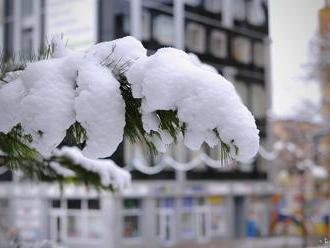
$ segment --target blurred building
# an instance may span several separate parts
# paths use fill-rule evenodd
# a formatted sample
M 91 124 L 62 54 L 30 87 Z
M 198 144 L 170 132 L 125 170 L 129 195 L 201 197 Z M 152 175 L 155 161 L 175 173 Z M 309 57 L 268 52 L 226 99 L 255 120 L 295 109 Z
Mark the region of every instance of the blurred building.
M 326 167 L 330 170 L 330 126 L 330 82 L 330 65 L 327 63 L 321 72 L 322 84 L 322 111 L 323 117 L 326 123 L 326 125 L 319 132 L 315 139 L 317 144 L 318 151 L 323 155 L 318 157 Z M 330 19 L 330 5 L 329 1 L 325 1 L 325 7 L 320 10 L 319 15 L 320 37 L 329 37 L 330 33 L 329 31 Z M 328 45 L 322 48 L 330 50 Z M 328 50 L 325 54 L 329 54 Z
M 132 188 L 122 193 L 97 192 L 85 187 L 65 186 L 62 193 L 57 185 L 33 184 L 19 182 L 8 173 L 3 175 L 3 182 L 0 188 L 0 215 L 8 216 L 9 222 L 0 217 L 0 229 L 9 230 L 14 227 L 19 230 L 20 238 L 29 240 L 48 239 L 74 247 L 153 247 L 170 246 L 180 243 L 206 242 L 228 238 L 265 236 L 269 235 L 269 208 L 273 187 L 268 179 L 266 163 L 260 156 L 250 163 L 231 164 L 223 168 L 216 168 L 208 166 L 220 159 L 219 148 L 212 149 L 205 147 L 200 152 L 193 152 L 179 144 L 170 148 L 168 154 L 161 156 L 150 155 L 143 144 L 131 144 L 125 140 L 112 158 L 120 165 L 124 165 L 131 171 L 134 180 Z M 68 41 L 68 46 L 74 49 L 83 49 L 96 42 L 110 40 L 130 34 L 140 39 L 150 54 L 160 47 L 173 46 L 195 54 L 205 63 L 211 64 L 222 74 L 233 82 L 243 101 L 255 115 L 260 132 L 262 145 L 268 142 L 266 112 L 269 106 L 268 97 L 269 86 L 268 81 L 269 64 L 268 57 L 268 1 L 260 0 L 100 0 L 81 0 L 77 1 L 57 0 L 5 0 L 3 10 L 4 20 L 4 48 L 14 53 L 21 53 L 27 56 L 38 49 L 45 39 L 62 32 Z M 206 155 L 207 160 L 198 162 L 199 166 L 187 172 L 176 171 L 168 167 L 156 173 L 145 169 L 146 165 L 158 168 L 159 164 L 164 163 L 164 157 L 169 155 L 180 166 L 190 164 L 198 158 L 201 152 Z

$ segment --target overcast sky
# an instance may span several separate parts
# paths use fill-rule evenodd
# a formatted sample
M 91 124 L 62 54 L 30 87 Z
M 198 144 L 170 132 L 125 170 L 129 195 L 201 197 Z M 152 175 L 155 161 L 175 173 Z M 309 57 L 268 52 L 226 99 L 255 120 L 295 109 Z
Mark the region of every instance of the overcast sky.
M 270 10 L 270 34 L 272 42 L 271 49 L 271 60 L 272 68 L 271 72 L 272 86 L 272 112 L 279 116 L 286 116 L 294 112 L 297 107 L 303 99 L 307 99 L 315 103 L 319 103 L 320 95 L 319 89 L 317 83 L 307 82 L 305 78 L 306 73 L 302 68 L 308 61 L 308 50 L 309 42 L 313 35 L 317 32 L 318 26 L 318 11 L 324 4 L 324 0 L 269 0 Z

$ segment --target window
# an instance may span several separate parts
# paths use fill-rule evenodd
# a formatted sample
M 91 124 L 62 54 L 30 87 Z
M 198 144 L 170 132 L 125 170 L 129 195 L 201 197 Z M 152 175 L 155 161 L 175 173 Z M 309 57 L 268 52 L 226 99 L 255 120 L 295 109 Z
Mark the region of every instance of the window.
M 123 217 L 122 222 L 123 220 L 122 237 L 125 239 L 136 239 L 142 237 L 142 227 L 141 223 L 142 219 L 142 203 L 141 199 L 133 198 L 123 199 Z
M 51 207 L 54 208 L 61 208 L 61 201 L 58 199 L 54 199 L 56 200 L 52 200 L 51 203 Z
M 266 21 L 266 19 L 264 11 L 262 5 L 262 1 L 258 0 L 253 0 L 248 2 L 247 3 L 247 19 L 249 23 L 256 26 L 260 26 L 264 24 Z
M 151 16 L 149 12 L 145 10 L 143 11 L 142 20 L 142 39 L 145 40 L 150 40 L 151 36 Z
M 206 10 L 212 13 L 220 13 L 222 10 L 222 0 L 205 0 L 204 2 L 204 6 L 205 10 Z
M 140 220 L 139 216 L 134 215 L 128 216 L 130 215 L 125 215 L 124 218 L 123 223 L 124 221 L 123 236 L 125 238 L 136 238 L 141 236 L 140 233 L 139 220 Z
M 67 234 L 68 238 L 77 238 L 82 237 L 83 229 L 82 231 L 83 225 L 82 218 L 78 215 L 68 215 L 67 218 Z
M 262 43 L 260 42 L 256 42 L 253 46 L 253 61 L 256 66 L 263 67 L 264 65 L 264 47 Z
M 22 29 L 21 46 L 22 54 L 27 57 L 29 57 L 32 55 L 33 51 L 33 30 L 32 28 Z
M 70 209 L 81 209 L 81 200 L 72 199 L 68 199 L 67 202 L 67 208 Z
M 210 47 L 211 52 L 215 57 L 224 58 L 227 56 L 227 38 L 225 33 L 220 31 L 213 30 L 211 34 Z
M 101 216 L 94 215 L 96 216 L 91 215 L 89 216 L 87 216 L 87 224 L 88 222 L 87 229 L 87 237 L 90 239 L 100 239 L 102 238 L 103 228 L 103 220 Z
M 194 238 L 196 234 L 195 231 L 195 224 L 194 207 L 194 199 L 191 197 L 186 197 L 182 199 L 182 205 L 181 224 L 181 233 L 183 238 L 186 239 L 190 239 Z
M 233 39 L 232 50 L 232 54 L 235 60 L 241 63 L 248 64 L 252 62 L 251 45 L 251 44 L 250 40 L 242 37 L 237 37 Z
M 175 199 L 170 197 L 159 199 L 157 201 L 156 225 L 158 227 L 156 228 L 158 237 L 162 243 L 169 245 L 173 244 L 175 239 L 175 218 L 174 213 Z
M 49 203 L 50 208 L 49 225 L 49 238 L 56 241 L 63 240 L 68 240 L 91 241 L 96 242 L 103 238 L 104 228 L 104 223 L 102 217 L 100 200 L 96 198 L 92 198 L 90 199 L 51 199 Z
M 33 6 L 34 8 L 33 3 L 35 1 L 31 0 L 21 0 L 21 15 L 24 17 L 29 17 L 33 15 Z
M 226 219 L 228 215 L 226 213 L 226 206 L 224 203 L 224 197 L 215 195 L 216 196 L 209 196 L 208 198 L 208 202 L 210 206 L 211 216 L 211 221 L 210 225 L 211 225 L 210 231 L 211 235 L 217 237 L 226 235 L 227 225 Z
M 248 106 L 248 102 L 250 101 L 248 101 L 249 97 L 248 94 L 248 90 L 247 83 L 240 81 L 239 82 L 238 80 L 234 82 L 234 84 L 235 88 L 239 95 L 244 105 Z
M 185 0 L 184 3 L 189 6 L 196 7 L 200 5 L 201 4 L 201 0 Z
M 97 199 L 89 199 L 88 202 L 88 209 L 100 209 L 100 201 Z
M 234 19 L 240 21 L 244 21 L 246 18 L 246 7 L 245 0 L 235 0 L 235 4 L 233 4 L 234 12 L 233 10 L 234 14 Z
M 251 109 L 256 118 L 265 118 L 267 109 L 267 104 L 265 88 L 262 85 L 254 84 L 252 85 L 251 86 Z
M 9 214 L 9 200 L 6 198 L 0 198 L 0 236 L 1 238 L 1 233 L 8 233 L 11 227 L 10 217 L 12 217 Z
M 186 47 L 190 50 L 197 53 L 204 53 L 205 51 L 206 46 L 205 42 L 206 34 L 205 28 L 201 25 L 196 23 L 188 23 L 186 33 Z
M 173 45 L 174 43 L 174 28 L 173 17 L 165 15 L 159 15 L 155 18 L 153 28 L 153 35 L 155 40 L 164 45 Z

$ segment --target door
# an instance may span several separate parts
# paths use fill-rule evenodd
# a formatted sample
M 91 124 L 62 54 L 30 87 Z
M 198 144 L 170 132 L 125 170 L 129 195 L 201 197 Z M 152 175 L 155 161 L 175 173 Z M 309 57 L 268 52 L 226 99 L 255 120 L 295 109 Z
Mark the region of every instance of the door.
M 49 233 L 50 231 L 49 235 L 50 239 L 51 240 L 57 243 L 63 243 L 64 239 L 64 225 L 62 216 L 58 214 L 51 214 L 50 217 L 50 221 L 49 226 L 50 224 Z
M 196 215 L 197 239 L 199 242 L 205 242 L 209 241 L 210 237 L 210 217 L 209 212 L 207 207 L 197 207 L 196 211 Z
M 236 238 L 242 237 L 245 236 L 245 210 L 244 197 L 242 196 L 237 196 L 235 197 L 234 198 L 234 233 Z
M 160 214 L 159 218 L 160 224 L 160 238 L 163 244 L 170 245 L 174 244 L 175 238 L 175 226 L 174 211 L 171 209 L 160 209 Z

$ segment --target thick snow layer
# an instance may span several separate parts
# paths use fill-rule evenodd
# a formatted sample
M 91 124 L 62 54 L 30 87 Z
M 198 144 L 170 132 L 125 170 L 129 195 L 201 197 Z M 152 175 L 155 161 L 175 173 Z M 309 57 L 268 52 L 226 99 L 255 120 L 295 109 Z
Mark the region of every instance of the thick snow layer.
M 197 66 L 200 67 L 205 70 L 208 71 L 216 73 L 218 73 L 217 69 L 215 67 L 205 63 L 202 63 L 198 57 L 198 56 L 192 53 L 189 53 L 190 58 L 192 63 Z
M 107 42 L 102 42 L 97 44 L 93 46 L 87 50 L 87 54 L 96 58 L 98 62 L 102 62 L 106 64 L 111 64 L 111 68 L 116 71 L 122 70 L 122 69 L 126 68 L 136 60 L 143 57 L 146 57 L 147 50 L 145 49 L 140 41 L 131 36 L 126 37 Z
M 55 58 L 59 58 L 67 56 L 71 54 L 72 54 L 72 52 L 66 45 L 63 41 L 62 37 L 60 36 L 54 36 L 51 43 L 54 49 L 53 54 L 52 52 L 52 57 Z
M 20 121 L 19 117 L 20 107 L 20 102 L 23 97 L 24 91 L 24 87 L 21 79 L 18 78 L 14 81 L 3 85 L 0 89 L 0 132 L 8 133 L 12 128 L 14 126 Z
M 77 67 L 78 57 L 67 57 L 59 59 L 52 59 L 31 63 L 22 73 L 20 77 L 25 88 L 24 96 L 20 104 L 19 116 L 24 132 L 32 135 L 33 141 L 31 145 L 43 154 L 48 155 L 59 145 L 66 135 L 66 131 L 75 121 L 74 101 L 75 95 L 74 89 L 77 72 Z
M 49 166 L 59 175 L 61 175 L 65 177 L 72 177 L 76 174 L 73 171 L 60 165 L 58 162 L 53 161 L 51 162 L 50 162 Z
M 84 150 L 84 154 L 92 158 L 97 158 L 111 156 L 123 138 L 123 131 L 125 124 L 125 105 L 119 89 L 119 83 L 112 74 L 111 70 L 118 69 L 123 65 L 127 66 L 140 57 L 146 56 L 146 50 L 139 41 L 132 37 L 127 37 L 109 42 L 101 43 L 91 47 L 87 52 L 73 52 L 66 48 L 63 42 L 59 37 L 55 37 L 52 41 L 54 48 L 53 58 L 29 64 L 25 70 L 14 75 L 8 73 L 6 80 L 13 81 L 0 87 L 0 132 L 8 133 L 15 124 L 21 123 L 25 133 L 32 135 L 33 141 L 31 146 L 35 148 L 43 155 L 49 155 L 62 141 L 66 134 L 66 130 L 76 121 L 80 122 L 87 131 L 87 145 Z M 112 62 L 110 68 L 106 67 L 107 62 Z
M 128 81 L 132 84 L 133 96 L 143 98 L 142 103 L 142 114 L 147 115 L 157 110 L 177 110 L 180 121 L 186 123 L 187 131 L 184 138 L 185 145 L 192 149 L 199 149 L 201 145 L 204 141 L 211 145 L 215 145 L 215 138 L 212 130 L 217 129 L 221 140 L 231 147 L 231 155 L 238 160 L 246 160 L 252 157 L 257 153 L 259 145 L 259 140 L 258 131 L 253 116 L 242 103 L 232 84 L 218 74 L 209 71 L 192 61 L 191 56 L 182 51 L 172 48 L 164 48 L 158 50 L 155 54 L 149 57 L 139 59 L 131 66 L 127 73 Z M 239 154 L 235 155 L 234 145 L 239 148 Z M 150 127 L 151 120 L 147 124 L 143 125 Z
M 87 142 L 83 152 L 87 156 L 93 158 L 98 158 L 107 157 L 115 151 L 123 138 L 125 122 L 125 104 L 119 88 L 120 84 L 114 77 L 108 68 L 97 63 L 93 57 L 87 55 L 81 63 L 79 67 L 79 72 L 77 80 L 77 96 L 75 100 L 76 119 L 87 130 Z
M 74 163 L 81 166 L 87 170 L 92 171 L 99 174 L 101 181 L 102 185 L 107 186 L 111 185 L 115 188 L 117 188 L 121 190 L 130 186 L 131 180 L 131 175 L 125 170 L 117 166 L 112 160 L 102 159 L 90 159 L 84 156 L 78 148 L 74 147 L 65 147 L 54 151 L 54 156 L 62 156 L 70 158 Z

